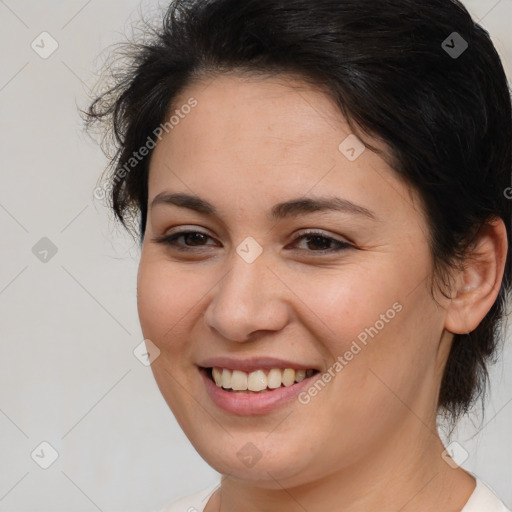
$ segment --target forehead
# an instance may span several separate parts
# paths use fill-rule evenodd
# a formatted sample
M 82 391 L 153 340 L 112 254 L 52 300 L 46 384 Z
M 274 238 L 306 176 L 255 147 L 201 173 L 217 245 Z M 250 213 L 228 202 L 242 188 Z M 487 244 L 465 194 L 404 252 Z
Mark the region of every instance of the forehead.
M 204 135 L 205 131 L 214 126 L 222 130 L 208 133 L 209 137 L 200 141 L 204 143 L 210 140 L 216 143 L 258 142 L 262 141 L 275 147 L 309 146 L 316 141 L 312 137 L 312 129 L 331 131 L 336 138 L 344 132 L 350 133 L 350 129 L 338 108 L 330 97 L 315 87 L 293 77 L 279 76 L 270 77 L 252 76 L 241 76 L 229 74 L 195 83 L 186 89 L 174 102 L 176 109 L 194 95 L 199 104 L 189 116 L 195 115 L 197 122 L 194 128 L 198 135 Z
M 235 75 L 223 75 L 195 83 L 188 87 L 175 99 L 171 115 L 193 99 L 196 103 L 193 109 L 183 109 L 176 125 L 158 143 L 152 158 L 149 183 L 150 200 L 167 188 L 219 198 L 224 201 L 246 197 L 261 203 L 272 196 L 275 204 L 283 199 L 313 193 L 340 192 L 347 198 L 364 204 L 372 196 L 371 203 L 384 198 L 396 204 L 396 194 L 404 185 L 396 174 L 381 157 L 367 149 L 357 158 L 351 162 L 339 148 L 351 133 L 351 129 L 334 102 L 328 95 L 311 85 L 291 77 L 242 77 Z M 385 151 L 385 147 L 376 140 L 370 140 L 371 144 Z M 409 196 L 404 188 L 399 194 Z

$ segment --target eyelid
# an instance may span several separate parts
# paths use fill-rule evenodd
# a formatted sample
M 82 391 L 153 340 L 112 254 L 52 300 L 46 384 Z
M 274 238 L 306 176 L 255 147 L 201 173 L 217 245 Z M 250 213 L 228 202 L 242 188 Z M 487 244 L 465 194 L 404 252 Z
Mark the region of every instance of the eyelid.
M 196 233 L 200 233 L 206 236 L 211 236 L 210 234 L 206 232 L 194 225 L 178 225 L 180 226 L 176 226 L 177 231 L 172 231 L 176 228 L 172 228 L 166 231 L 165 232 L 162 236 L 166 237 L 171 236 L 177 234 L 189 233 L 191 232 Z
M 188 246 L 185 244 L 181 245 L 176 242 L 180 237 L 190 234 L 199 234 L 215 241 L 214 237 L 196 228 L 192 227 L 180 226 L 180 230 L 173 232 L 167 232 L 160 236 L 156 236 L 152 238 L 153 242 L 166 245 L 173 250 L 191 254 L 195 253 L 200 254 L 209 248 L 212 244 L 207 244 L 196 246 Z M 319 229 L 311 228 L 307 228 L 295 233 L 292 242 L 296 243 L 308 237 L 308 235 L 312 237 L 317 236 L 333 242 L 338 246 L 333 248 L 318 250 L 299 249 L 295 248 L 294 251 L 307 254 L 308 256 L 313 255 L 323 256 L 334 255 L 355 247 L 353 243 L 345 240 L 341 240 L 336 237 Z
M 212 240 L 215 240 L 215 238 L 209 234 L 193 226 L 179 226 L 180 229 L 176 231 L 168 230 L 164 234 L 160 235 L 154 235 L 151 239 L 154 243 L 166 244 L 172 247 L 174 246 L 175 248 L 179 247 L 177 243 L 176 245 L 171 244 L 171 239 L 177 239 L 182 236 L 189 234 L 199 234 L 204 236 Z M 206 245 L 202 247 L 200 245 L 194 249 L 193 245 L 192 247 L 182 246 L 179 250 L 185 251 L 190 250 L 188 251 L 200 250 L 204 247 L 210 247 L 210 245 Z
M 339 237 L 338 235 L 332 234 L 323 230 L 314 228 L 306 228 L 301 230 L 293 235 L 294 236 L 293 240 L 297 239 L 297 238 L 308 234 L 313 235 L 322 236 L 328 239 L 332 239 L 340 243 L 344 243 L 352 245 L 354 243 L 344 237 Z
M 323 236 L 327 238 L 331 238 L 341 243 L 353 244 L 354 243 L 345 237 L 339 238 L 339 235 L 329 233 L 325 231 L 318 228 L 305 228 L 293 234 L 292 241 L 295 241 L 298 237 L 309 234 Z M 154 238 L 162 238 L 171 236 L 179 234 L 185 234 L 190 232 L 199 233 L 209 237 L 214 238 L 210 234 L 193 225 L 181 225 L 177 227 L 180 230 L 176 231 L 169 230 L 165 232 L 162 236 L 158 236 Z

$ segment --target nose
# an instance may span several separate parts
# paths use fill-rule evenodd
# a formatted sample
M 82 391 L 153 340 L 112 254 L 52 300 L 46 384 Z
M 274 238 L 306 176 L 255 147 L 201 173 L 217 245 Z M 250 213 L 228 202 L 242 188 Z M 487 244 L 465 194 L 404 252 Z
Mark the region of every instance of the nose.
M 288 320 L 289 312 L 289 303 L 286 298 L 287 288 L 268 266 L 263 255 L 250 264 L 244 261 L 238 254 L 234 254 L 232 264 L 230 268 L 214 289 L 214 295 L 205 312 L 205 320 L 207 325 L 218 332 L 224 339 L 239 342 L 244 342 L 254 338 L 254 334 L 259 331 L 278 331 L 284 328 Z

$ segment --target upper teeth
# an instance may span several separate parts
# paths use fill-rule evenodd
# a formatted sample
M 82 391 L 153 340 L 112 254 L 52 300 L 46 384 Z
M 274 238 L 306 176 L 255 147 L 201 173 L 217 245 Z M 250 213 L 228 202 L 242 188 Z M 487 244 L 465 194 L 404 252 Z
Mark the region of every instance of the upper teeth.
M 291 386 L 296 382 L 300 382 L 313 374 L 314 370 L 297 370 L 288 368 L 283 370 L 276 368 L 269 370 L 267 375 L 264 370 L 258 370 L 248 373 L 241 371 L 213 367 L 212 372 L 213 378 L 217 386 L 238 391 L 248 390 L 251 391 L 261 391 L 267 388 L 274 389 L 283 386 Z

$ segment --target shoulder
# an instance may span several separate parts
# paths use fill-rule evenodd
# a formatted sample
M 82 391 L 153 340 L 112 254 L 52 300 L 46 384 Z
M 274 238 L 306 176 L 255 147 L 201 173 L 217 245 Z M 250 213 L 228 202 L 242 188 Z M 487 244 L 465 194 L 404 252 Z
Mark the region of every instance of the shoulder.
M 461 512 L 511 512 L 496 495 L 491 488 L 478 478 L 476 478 L 476 486 L 473 493 L 464 507 Z M 185 496 L 155 512 L 203 512 L 208 500 L 219 486 L 219 482 L 215 484 L 189 495 Z
M 215 483 L 215 484 L 189 495 L 183 497 L 172 503 L 154 512 L 203 512 L 208 500 L 217 488 L 219 487 L 220 483 Z
M 511 512 L 497 496 L 491 488 L 478 478 L 476 478 L 476 488 L 461 512 Z

